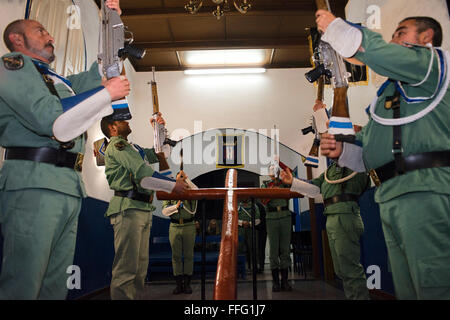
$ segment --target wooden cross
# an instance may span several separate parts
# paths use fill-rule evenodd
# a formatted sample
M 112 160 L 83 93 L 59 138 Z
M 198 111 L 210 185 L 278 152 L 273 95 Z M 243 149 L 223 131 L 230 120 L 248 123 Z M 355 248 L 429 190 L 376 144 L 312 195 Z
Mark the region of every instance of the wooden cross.
M 238 213 L 237 206 L 239 200 L 259 198 L 262 199 L 278 199 L 301 198 L 303 195 L 293 192 L 286 188 L 271 188 L 267 189 L 257 188 L 237 188 L 237 171 L 234 169 L 228 169 L 224 188 L 205 188 L 194 190 L 188 190 L 179 194 L 167 193 L 159 191 L 156 193 L 158 200 L 201 200 L 206 199 L 211 200 L 224 199 L 224 205 L 222 221 L 222 235 L 213 296 L 213 300 L 236 300 L 237 296 L 237 272 L 238 238 Z

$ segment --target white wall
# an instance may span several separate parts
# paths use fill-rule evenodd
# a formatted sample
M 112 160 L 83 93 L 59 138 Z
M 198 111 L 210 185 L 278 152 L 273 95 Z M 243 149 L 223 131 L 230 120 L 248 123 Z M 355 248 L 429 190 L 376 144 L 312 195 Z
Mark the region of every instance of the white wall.
M 25 14 L 26 0 L 0 0 L 0 4 L 1 8 L 0 13 L 0 28 L 2 36 L 0 42 L 1 42 L 0 47 L 0 56 L 4 55 L 4 54 L 9 52 L 9 51 L 4 44 L 3 39 L 3 31 L 9 23 L 15 20 L 24 18 Z
M 315 88 L 305 80 L 304 74 L 308 69 L 287 69 L 285 70 L 268 70 L 265 74 L 238 76 L 229 75 L 225 76 L 187 76 L 182 72 L 156 72 L 155 76 L 158 86 L 158 93 L 160 110 L 167 122 L 167 128 L 172 134 L 172 139 L 179 140 L 187 136 L 214 128 L 231 128 L 265 130 L 269 136 L 275 124 L 279 130 L 281 143 L 296 151 L 300 150 L 303 137 L 300 129 L 309 125 L 309 120 L 312 110 L 312 105 L 315 98 Z M 133 131 L 128 139 L 142 146 L 152 147 L 153 143 L 153 132 L 148 121 L 153 113 L 150 87 L 148 83 L 153 77 L 151 72 L 136 73 L 131 68 L 127 68 L 127 75 L 131 81 L 132 92 L 128 98 L 133 118 L 129 123 Z M 94 141 L 103 137 L 97 124 L 89 133 L 90 139 Z M 99 192 L 88 187 L 88 194 L 105 199 Z M 91 175 L 86 174 L 86 179 L 98 180 Z M 88 143 L 88 147 L 92 148 L 92 143 Z

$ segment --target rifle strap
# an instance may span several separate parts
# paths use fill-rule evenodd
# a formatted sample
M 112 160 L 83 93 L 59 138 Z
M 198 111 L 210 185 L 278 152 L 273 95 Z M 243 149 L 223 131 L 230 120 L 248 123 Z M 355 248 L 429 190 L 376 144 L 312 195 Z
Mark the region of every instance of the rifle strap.
M 403 155 L 402 140 L 401 129 L 401 125 L 393 125 L 393 141 L 392 152 L 394 156 L 395 166 L 396 166 L 396 170 L 399 174 L 403 174 L 405 172 L 405 168 Z M 396 87 L 395 91 L 394 96 L 386 98 L 386 107 L 388 108 L 389 104 L 393 111 L 393 119 L 400 119 L 400 96 L 401 96 L 400 92 Z
M 60 99 L 61 99 L 57 92 L 55 87 L 54 85 L 54 81 L 46 74 L 44 70 L 37 65 L 38 64 L 33 63 L 35 66 L 37 70 L 41 75 L 43 79 L 51 94 L 55 95 L 56 96 Z

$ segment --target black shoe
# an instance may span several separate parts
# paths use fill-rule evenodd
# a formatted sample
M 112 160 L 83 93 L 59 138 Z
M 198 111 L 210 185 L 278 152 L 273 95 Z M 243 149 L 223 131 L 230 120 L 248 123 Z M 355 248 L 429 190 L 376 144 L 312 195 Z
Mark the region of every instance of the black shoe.
M 191 289 L 190 284 L 191 276 L 189 275 L 184 275 L 184 288 L 183 292 L 187 294 L 192 294 L 192 287 Z
M 173 294 L 179 294 L 183 293 L 183 276 L 181 275 L 177 276 L 175 276 L 176 283 L 176 287 L 173 291 Z
M 292 287 L 290 285 L 288 281 L 288 269 L 282 269 L 280 270 L 281 274 L 281 291 L 292 291 Z
M 279 273 L 279 269 L 273 269 L 272 272 L 273 283 L 272 292 L 279 292 L 280 290 Z

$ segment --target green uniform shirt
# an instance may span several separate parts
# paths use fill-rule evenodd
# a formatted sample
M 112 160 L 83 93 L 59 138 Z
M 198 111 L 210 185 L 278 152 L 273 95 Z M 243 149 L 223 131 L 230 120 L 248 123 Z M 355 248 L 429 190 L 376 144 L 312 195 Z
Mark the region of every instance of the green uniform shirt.
M 266 215 L 266 219 L 277 219 L 288 216 L 292 216 L 289 210 L 284 210 L 278 211 L 273 208 L 280 207 L 287 207 L 289 204 L 289 199 L 272 199 L 265 205 L 267 214 Z M 274 182 L 271 180 L 267 180 L 262 182 L 261 188 L 269 188 L 270 184 Z M 276 183 L 278 188 L 290 188 L 288 185 L 281 183 L 278 179 Z
M 183 204 L 182 208 L 178 208 L 178 211 L 170 215 L 170 219 L 180 220 L 181 219 L 185 220 L 194 217 L 197 207 L 197 201 L 195 200 L 183 200 L 182 203 Z M 162 206 L 163 209 L 170 206 L 178 204 L 178 200 L 164 200 Z M 194 214 L 189 213 L 187 210 L 194 212 Z M 192 221 L 193 225 L 194 221 Z
M 24 64 L 22 68 L 15 70 L 10 70 L 6 68 L 2 59 L 0 63 L 0 145 L 4 147 L 46 147 L 59 148 L 59 143 L 52 139 L 53 134 L 52 129 L 53 123 L 57 117 L 64 112 L 59 98 L 51 93 L 31 60 L 28 56 L 16 52 L 7 54 L 2 57 L 13 57 L 22 56 Z M 72 169 L 39 162 L 20 160 L 6 160 L 3 165 L 0 176 L 0 189 L 8 191 L 29 188 L 41 188 L 53 190 L 78 197 L 85 197 L 85 192 L 80 173 Z M 78 94 L 97 87 L 101 86 L 101 77 L 98 71 L 98 66 L 95 61 L 89 71 L 67 77 L 75 94 Z M 84 153 L 85 147 L 85 139 L 81 136 L 75 139 L 75 146 L 68 151 L 75 153 Z M 63 83 L 56 83 L 55 88 L 60 98 L 66 98 L 73 95 Z
M 252 213 L 251 202 L 240 202 L 238 208 L 238 216 L 239 220 L 252 222 L 251 221 L 251 215 Z M 260 212 L 258 207 L 255 203 L 255 219 L 260 219 Z
M 336 184 L 331 184 L 326 181 L 324 177 L 325 172 L 318 177 L 310 182 L 320 188 L 322 196 L 324 200 L 343 193 L 353 194 L 360 196 L 370 185 L 370 181 L 368 175 L 365 173 L 359 173 L 345 182 Z M 359 206 L 357 202 L 353 201 L 346 201 L 333 204 L 325 207 L 324 214 L 348 213 L 359 212 Z M 347 176 L 353 172 L 349 169 L 345 169 L 337 166 L 335 162 L 326 171 L 328 180 L 333 181 L 340 179 Z
M 420 86 L 414 87 L 410 85 L 421 82 L 427 73 L 431 56 L 430 49 L 419 47 L 406 48 L 400 45 L 386 43 L 379 34 L 363 28 L 362 52 L 358 51 L 355 57 L 365 63 L 377 73 L 395 80 L 402 81 L 406 94 L 410 97 L 427 97 L 432 95 L 435 91 L 439 76 L 438 61 L 435 55 L 431 72 L 427 81 Z M 446 150 L 450 150 L 450 134 L 449 130 L 450 116 L 450 97 L 448 89 L 443 99 L 434 110 L 419 120 L 401 126 L 403 154 L 405 156 L 423 152 Z M 384 202 L 408 192 L 431 191 L 450 195 L 450 166 L 438 168 L 415 170 L 388 180 L 378 187 L 374 198 L 378 202 Z M 363 159 L 367 169 L 374 169 L 394 160 L 392 152 L 393 138 L 393 131 L 392 126 L 384 126 L 370 119 L 367 125 L 357 135 L 357 139 L 363 144 Z M 393 111 L 385 108 L 385 98 L 394 95 L 394 84 L 390 83 L 378 99 L 375 108 L 375 114 L 384 118 L 393 118 Z M 432 100 L 428 100 L 420 103 L 408 104 L 401 97 L 400 112 L 402 117 L 414 114 L 428 106 Z
M 121 137 L 116 136 L 111 138 L 109 143 L 105 151 L 105 172 L 110 188 L 116 191 L 128 191 L 133 189 L 133 182 L 136 185 L 138 192 L 152 195 L 153 191 L 141 188 L 140 183 L 141 179 L 148 176 L 152 176 L 154 170 L 149 164 L 159 162 L 154 149 L 144 149 L 145 155 L 143 160 L 139 151 L 126 140 Z M 105 215 L 109 216 L 127 209 L 137 209 L 147 211 L 154 211 L 155 207 L 151 203 L 135 200 L 125 197 L 114 196 L 111 200 L 107 211 Z

